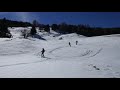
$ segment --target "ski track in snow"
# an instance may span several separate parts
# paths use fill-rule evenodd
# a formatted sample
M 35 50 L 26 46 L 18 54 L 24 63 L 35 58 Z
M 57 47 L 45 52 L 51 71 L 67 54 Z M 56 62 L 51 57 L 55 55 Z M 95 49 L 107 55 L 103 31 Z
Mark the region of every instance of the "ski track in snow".
M 68 57 L 56 56 L 57 57 L 61 58 L 59 57 L 64 58 L 68 58 L 81 57 L 90 56 L 87 58 L 93 57 L 100 53 L 101 52 L 103 48 L 98 49 L 100 50 L 95 51 L 91 50 L 88 48 L 87 50 L 80 55 L 72 56 L 73 57 L 70 56 Z M 64 46 L 62 47 L 58 47 L 48 52 L 51 54 L 51 53 L 57 51 L 55 50 L 59 50 L 68 46 Z M 71 48 L 73 48 L 72 46 Z M 75 48 L 77 48 L 76 46 Z M 80 43 L 80 45 L 81 45 L 81 44 Z M 72 51 L 71 52 L 72 54 Z
M 51 53 L 56 50 L 60 50 L 61 48 L 65 48 L 63 47 L 58 47 L 54 49 L 48 52 Z
M 89 57 L 93 57 L 100 53 L 103 49 L 102 47 L 101 49 L 99 49 L 96 53 Z
M 4 67 L 13 66 L 21 65 L 30 64 L 42 62 L 47 61 L 49 61 L 47 60 L 52 58 L 44 57 L 48 59 L 36 61 L 32 62 L 20 63 L 10 64 L 4 65 L 0 65 L 0 67 Z
M 42 62 L 46 61 L 50 59 L 52 60 L 52 58 L 45 57 L 45 59 L 43 60 L 41 60 L 33 62 L 21 63 L 11 64 L 5 65 L 1 65 L 0 67 L 4 67 L 13 66 L 20 65 L 29 64 Z M 86 50 L 86 52 L 82 54 L 77 56 L 68 57 L 64 57 L 60 56 L 62 57 L 58 56 L 57 56 L 56 60 L 58 58 L 74 58 L 83 57 L 89 55 L 90 55 L 90 53 L 94 52 L 90 50 Z M 47 53 L 51 53 L 56 50 L 61 50 L 59 49 L 64 48 L 68 46 L 61 46 L 63 47 L 58 47 L 54 49 L 53 49 Z M 98 54 L 99 54 L 102 49 L 103 48 L 99 49 L 96 53 L 91 56 L 88 57 L 92 57 Z M 38 51 L 37 56 L 40 56 L 40 52 L 39 53 Z M 57 61 L 55 60 L 54 59 L 56 58 L 54 58 L 53 57 L 53 61 Z M 24 54 L 25 54 L 25 52 L 21 53 Z M 18 53 L 14 54 L 14 55 L 18 55 L 16 54 Z M 18 54 L 20 54 L 19 52 Z

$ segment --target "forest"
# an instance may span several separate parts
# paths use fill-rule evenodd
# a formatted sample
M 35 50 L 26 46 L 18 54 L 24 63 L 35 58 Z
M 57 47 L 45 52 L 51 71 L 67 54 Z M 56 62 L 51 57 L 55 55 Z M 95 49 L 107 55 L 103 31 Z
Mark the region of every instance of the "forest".
M 106 35 L 115 34 L 120 34 L 120 27 L 107 28 L 97 27 L 91 27 L 90 25 L 86 24 L 87 25 L 82 24 L 76 25 L 66 24 L 68 23 L 63 22 L 59 24 L 53 24 L 51 25 L 47 24 L 47 25 L 39 23 L 37 20 L 34 20 L 32 23 L 28 22 L 17 21 L 9 20 L 5 18 L 1 19 L 0 20 L 0 37 L 3 37 L 1 38 L 6 37 L 11 38 L 12 35 L 11 34 L 9 30 L 8 31 L 8 27 L 32 27 L 32 29 L 31 30 L 36 33 L 36 28 L 34 27 L 39 27 L 40 32 L 42 30 L 43 30 L 47 32 L 50 32 L 50 26 L 51 28 L 51 29 L 61 34 L 64 34 L 75 33 L 89 37 L 96 36 Z

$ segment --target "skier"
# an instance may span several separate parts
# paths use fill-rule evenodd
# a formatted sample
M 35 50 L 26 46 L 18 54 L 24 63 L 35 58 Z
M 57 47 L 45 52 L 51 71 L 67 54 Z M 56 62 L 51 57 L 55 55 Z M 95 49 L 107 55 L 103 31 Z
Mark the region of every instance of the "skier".
M 71 43 L 69 41 L 69 45 L 71 48 Z
M 76 41 L 76 46 L 78 43 L 78 41 Z
M 41 53 L 41 57 L 45 58 L 43 57 L 45 57 L 44 54 L 45 51 L 43 47 Z

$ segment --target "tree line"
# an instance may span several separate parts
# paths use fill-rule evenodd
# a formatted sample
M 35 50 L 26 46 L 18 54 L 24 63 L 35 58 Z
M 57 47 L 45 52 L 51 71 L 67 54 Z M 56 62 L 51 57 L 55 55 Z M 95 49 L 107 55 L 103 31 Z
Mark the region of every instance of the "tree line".
M 109 28 L 93 27 L 89 27 L 91 26 L 86 24 L 85 26 L 84 24 L 74 25 L 68 24 L 64 22 L 60 24 L 56 24 L 48 25 L 50 24 L 44 25 L 46 24 L 39 24 L 35 19 L 32 24 L 28 22 L 14 21 L 8 20 L 5 18 L 2 19 L 0 19 L 0 37 L 6 37 L 11 38 L 12 36 L 9 30 L 8 31 L 8 27 L 26 27 L 31 26 L 32 28 L 30 32 L 30 35 L 35 35 L 37 33 L 36 28 L 37 27 L 38 27 L 40 32 L 43 31 L 49 32 L 50 34 L 50 28 L 56 32 L 61 33 L 59 34 L 64 34 L 75 33 L 89 37 L 96 36 L 105 35 L 116 34 L 120 34 L 120 27 L 113 28 Z M 25 31 L 23 33 L 22 31 L 24 38 L 26 35 L 26 31 Z
M 58 24 L 53 24 L 51 25 L 52 29 L 53 30 L 60 33 L 65 34 L 71 33 L 75 33 L 89 37 L 96 36 L 106 35 L 115 34 L 120 34 L 120 27 L 110 28 L 95 27 L 90 27 L 90 25 L 78 24 L 80 25 L 72 25 L 64 23 L 59 24 L 57 25 Z
M 25 27 L 33 25 L 32 24 L 28 22 L 17 21 L 9 20 L 5 18 L 1 19 L 0 18 L 0 23 L 1 25 L 4 20 L 5 22 L 5 24 L 9 27 Z

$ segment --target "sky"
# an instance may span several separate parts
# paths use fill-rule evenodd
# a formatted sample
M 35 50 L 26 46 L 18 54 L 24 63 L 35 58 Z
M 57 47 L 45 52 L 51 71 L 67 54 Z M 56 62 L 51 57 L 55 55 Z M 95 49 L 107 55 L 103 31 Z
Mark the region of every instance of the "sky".
M 44 24 L 59 24 L 63 22 L 66 22 L 68 24 L 76 24 L 74 25 L 83 24 L 88 24 L 93 27 L 120 27 L 120 12 L 0 12 L 0 18 L 4 18 L 4 17 L 11 20 L 23 21 L 32 22 L 33 20 L 37 20 L 39 23 Z

